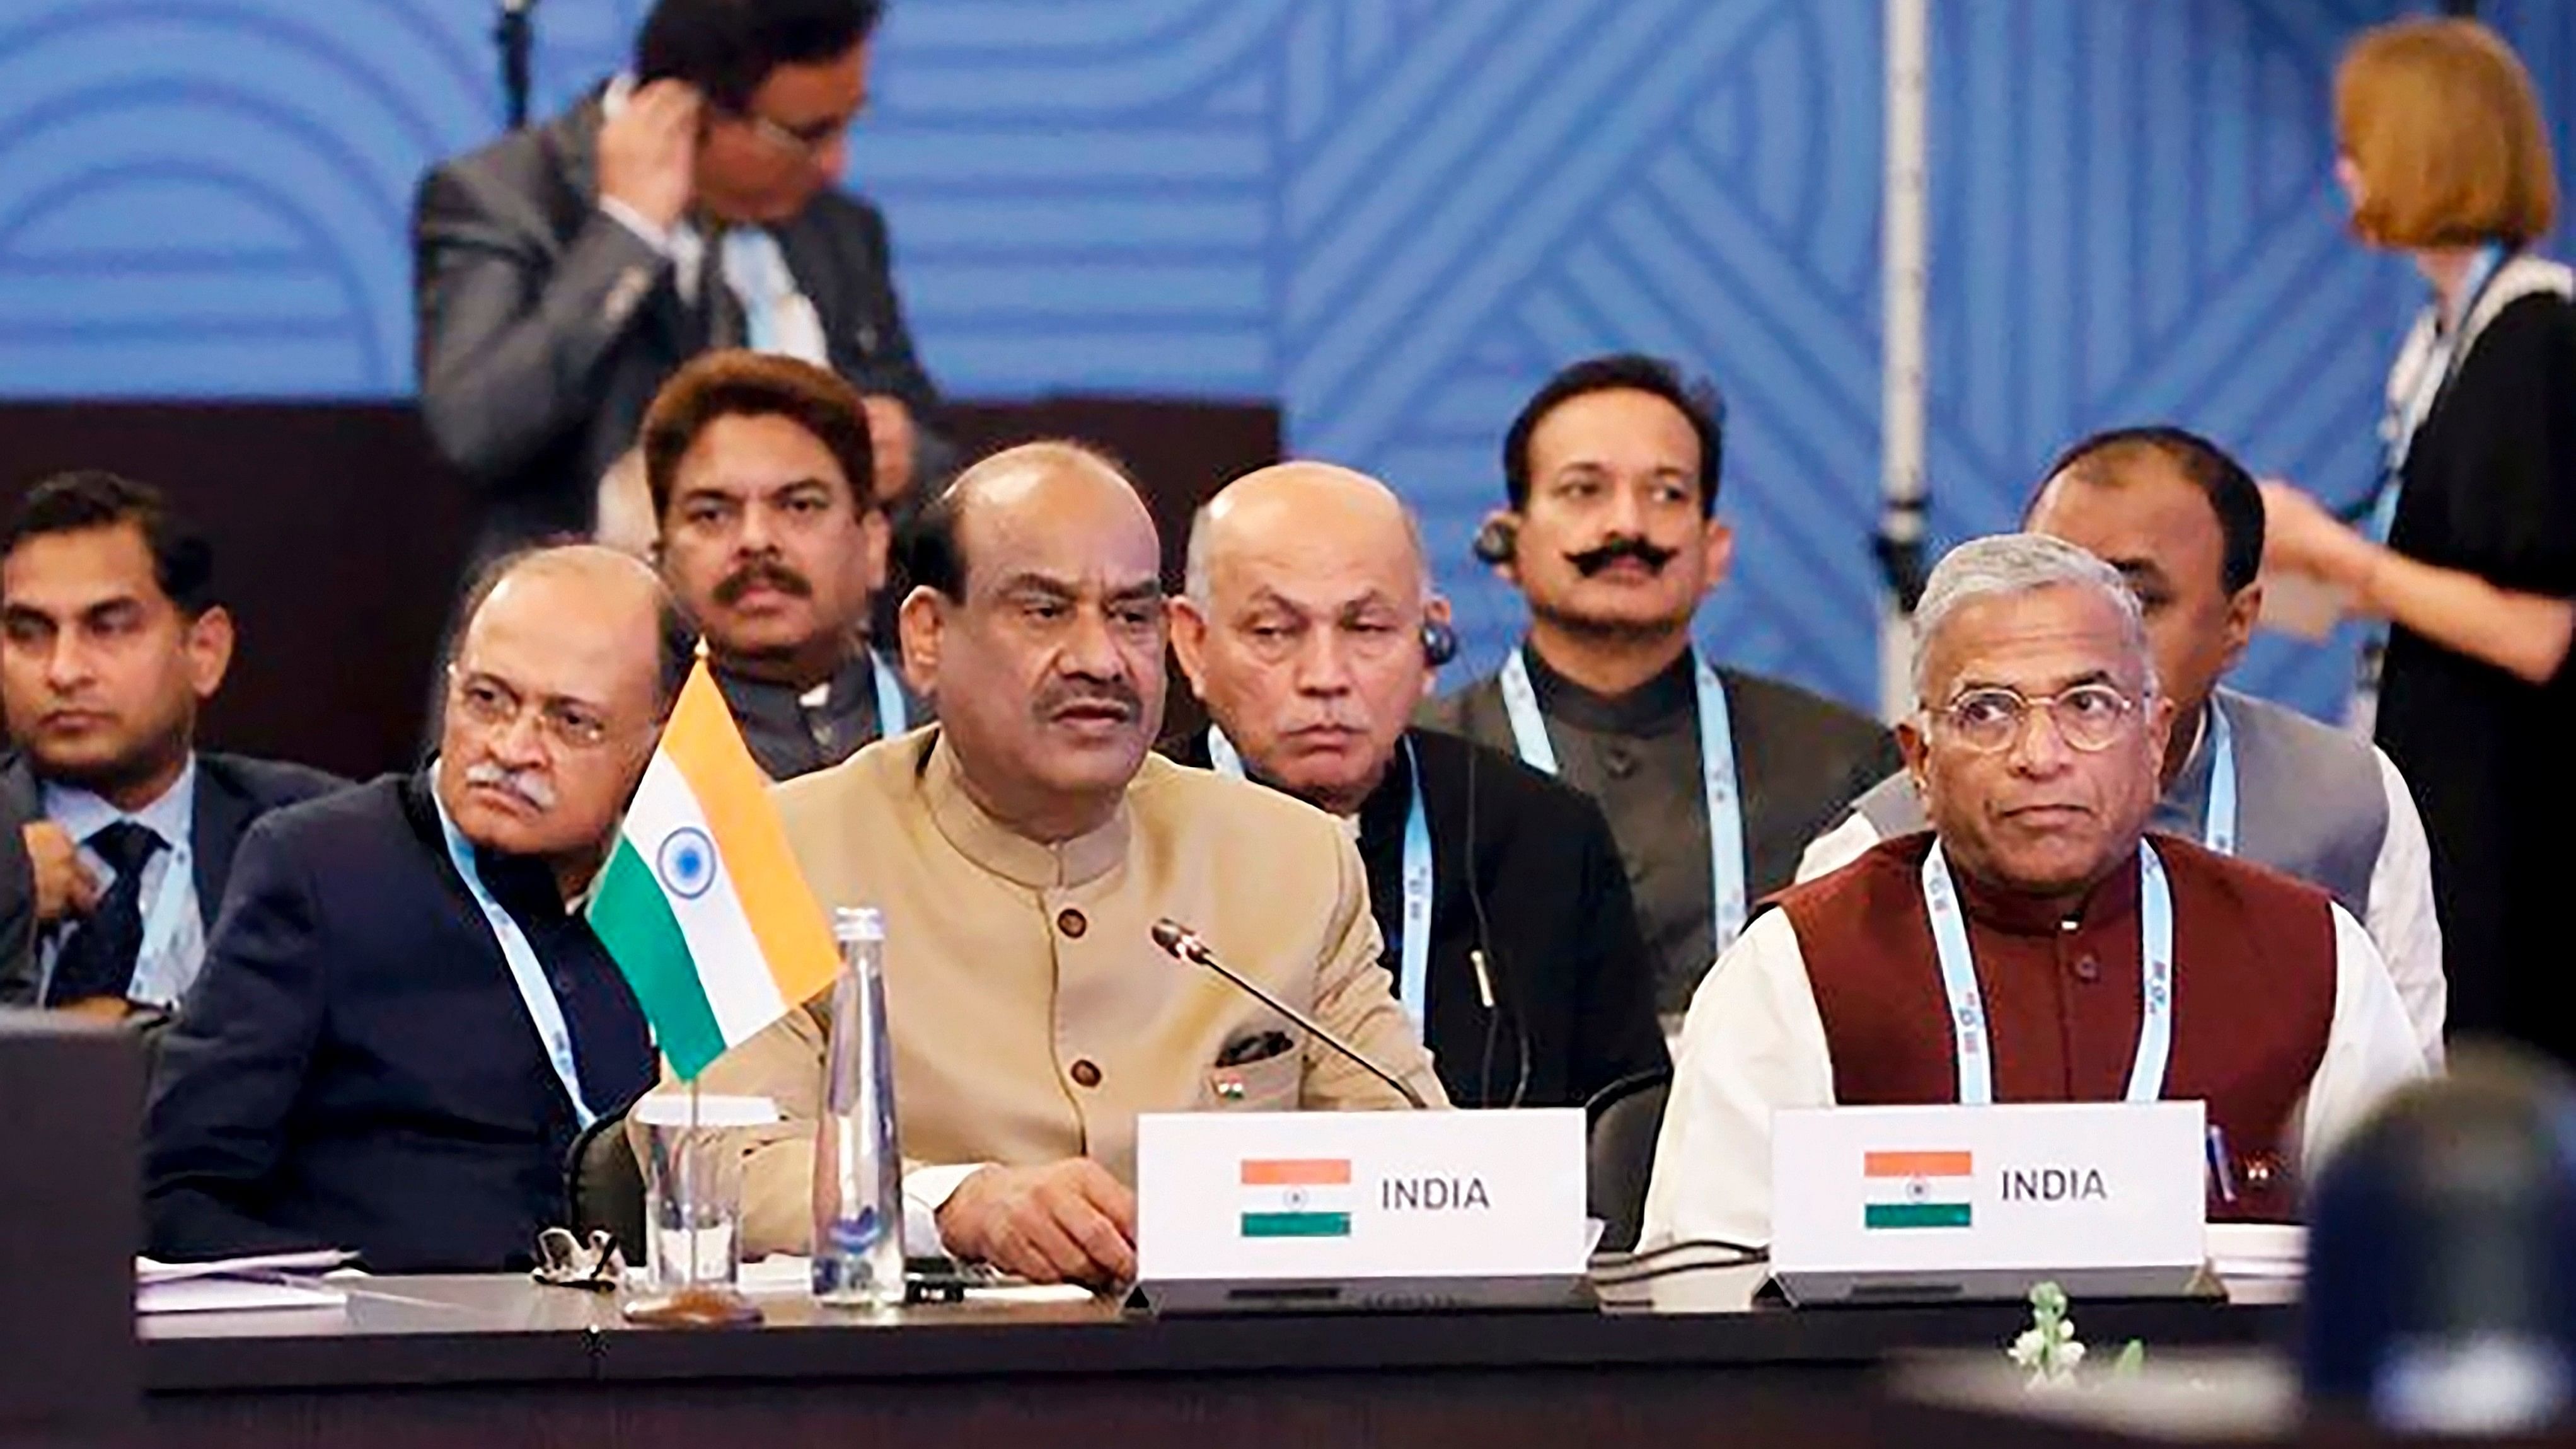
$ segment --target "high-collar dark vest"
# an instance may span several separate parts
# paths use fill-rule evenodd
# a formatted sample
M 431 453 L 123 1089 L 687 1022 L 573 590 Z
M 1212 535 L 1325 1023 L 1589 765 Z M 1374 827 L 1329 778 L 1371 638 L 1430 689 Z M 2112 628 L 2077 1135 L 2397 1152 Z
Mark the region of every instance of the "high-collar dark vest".
M 2335 936 L 2327 893 L 2272 870 L 2223 857 L 2168 835 L 2151 837 L 2166 868 L 2174 906 L 2175 994 L 2173 1043 L 2162 1096 L 2169 1100 L 2201 1099 L 2228 1143 L 2240 1197 L 2232 1206 L 2211 1202 L 2212 1216 L 2285 1220 L 2296 1216 L 2297 1193 L 2282 1169 L 2297 1107 L 2324 1054 L 2335 1005 Z M 2120 1101 L 2135 1054 L 2141 1015 L 2139 879 L 2134 867 L 2112 872 L 2069 918 L 1995 893 L 1955 868 L 1993 1047 L 1995 1101 L 2001 1102 Z M 1933 837 L 1927 831 L 1883 842 L 1848 869 L 1776 896 L 1795 930 L 1825 1031 L 1840 1105 L 1930 1104 L 1957 1101 L 1957 1058 L 1919 874 Z

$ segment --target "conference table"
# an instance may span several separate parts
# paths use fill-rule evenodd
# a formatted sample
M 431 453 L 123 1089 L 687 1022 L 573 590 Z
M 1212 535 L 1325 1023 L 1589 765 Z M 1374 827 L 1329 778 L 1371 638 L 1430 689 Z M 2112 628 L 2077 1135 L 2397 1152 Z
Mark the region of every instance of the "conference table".
M 1931 1352 L 1996 1358 L 2029 1316 L 2012 1303 L 1808 1308 L 1755 1304 L 1761 1270 L 1733 1267 L 1602 1289 L 1597 1310 L 1157 1317 L 1107 1301 L 974 1301 L 877 1312 L 820 1308 L 802 1294 L 759 1295 L 765 1323 L 731 1331 L 629 1326 L 614 1297 L 507 1276 L 393 1277 L 358 1280 L 344 1309 L 155 1316 L 142 1321 L 146 1442 L 211 1449 L 233 1446 L 623 1445 L 1090 1444 L 1106 1449 L 1187 1440 L 1222 1446 L 1471 1443 L 1481 1446 L 1675 1444 L 1854 1445 L 1887 1441 L 1904 1409 L 1879 1391 L 1883 1370 Z M 2098 1346 L 2139 1338 L 2159 1352 L 2284 1343 L 2295 1296 L 2276 1284 L 2233 1283 L 2227 1300 L 2077 1303 L 2079 1329 Z M 1908 1443 L 1978 1442 L 1926 1431 L 1908 1421 Z

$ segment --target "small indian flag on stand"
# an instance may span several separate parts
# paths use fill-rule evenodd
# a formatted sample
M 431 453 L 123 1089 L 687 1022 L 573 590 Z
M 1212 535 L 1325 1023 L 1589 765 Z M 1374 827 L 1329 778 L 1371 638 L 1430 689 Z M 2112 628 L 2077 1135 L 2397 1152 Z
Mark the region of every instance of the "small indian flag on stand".
M 1247 1238 L 1292 1238 L 1347 1237 L 1351 1233 L 1353 1200 L 1351 1164 L 1348 1159 L 1245 1159 L 1240 1166 L 1240 1182 L 1242 1190 L 1241 1236 Z
M 1963 1228 L 1971 1226 L 1972 1153 L 1965 1151 L 1873 1151 L 1864 1153 L 1864 1175 L 1867 1191 L 1864 1225 L 1866 1229 Z
M 591 925 L 631 986 L 677 1076 L 690 1081 L 726 1050 L 754 1035 L 830 984 L 839 962 L 825 917 L 798 869 L 762 774 L 701 657 L 689 676 L 629 809 L 588 911 Z

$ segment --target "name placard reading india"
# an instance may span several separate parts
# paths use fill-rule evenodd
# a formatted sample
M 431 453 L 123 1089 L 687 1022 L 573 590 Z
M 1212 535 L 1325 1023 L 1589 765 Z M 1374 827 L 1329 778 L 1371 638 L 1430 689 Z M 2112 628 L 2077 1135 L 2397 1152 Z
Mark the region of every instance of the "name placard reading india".
M 1848 1287 L 1873 1274 L 2003 1274 L 1992 1280 L 2009 1294 L 2012 1269 L 2056 1273 L 2089 1269 L 2196 1268 L 2201 1257 L 2205 1208 L 2202 1103 L 2160 1102 L 1849 1108 L 1783 1111 L 1773 1115 L 1773 1270 L 1786 1286 L 1830 1274 L 1829 1288 Z
M 1138 1125 L 1139 1277 L 1149 1282 L 1326 1278 L 1525 1277 L 1580 1275 L 1584 1266 L 1584 1120 L 1580 1110 L 1501 1113 L 1217 1113 L 1145 1115 Z

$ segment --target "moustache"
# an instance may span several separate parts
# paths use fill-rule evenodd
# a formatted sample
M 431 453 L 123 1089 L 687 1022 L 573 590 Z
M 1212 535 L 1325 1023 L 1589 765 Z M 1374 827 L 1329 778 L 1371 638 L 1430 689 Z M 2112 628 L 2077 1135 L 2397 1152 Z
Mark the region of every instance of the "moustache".
M 1080 705 L 1107 706 L 1116 709 L 1125 719 L 1134 720 L 1142 715 L 1142 700 L 1133 687 L 1121 681 L 1093 681 L 1073 680 L 1050 685 L 1037 696 L 1032 713 L 1042 721 L 1049 720 L 1069 708 Z
M 813 590 L 810 581 L 799 573 L 776 561 L 763 559 L 753 561 L 727 575 L 714 589 L 713 596 L 718 604 L 729 607 L 753 588 L 765 586 L 792 597 L 810 598 Z
M 541 812 L 551 810 L 556 802 L 555 790 L 535 769 L 513 770 L 492 762 L 485 761 L 468 765 L 463 778 L 468 785 L 498 789 L 515 797 L 533 809 Z
M 1654 544 L 1643 537 L 1617 537 L 1589 551 L 1567 555 L 1568 560 L 1584 577 L 1592 577 L 1622 560 L 1633 560 L 1643 564 L 1652 572 L 1658 573 L 1678 556 L 1679 551 Z

